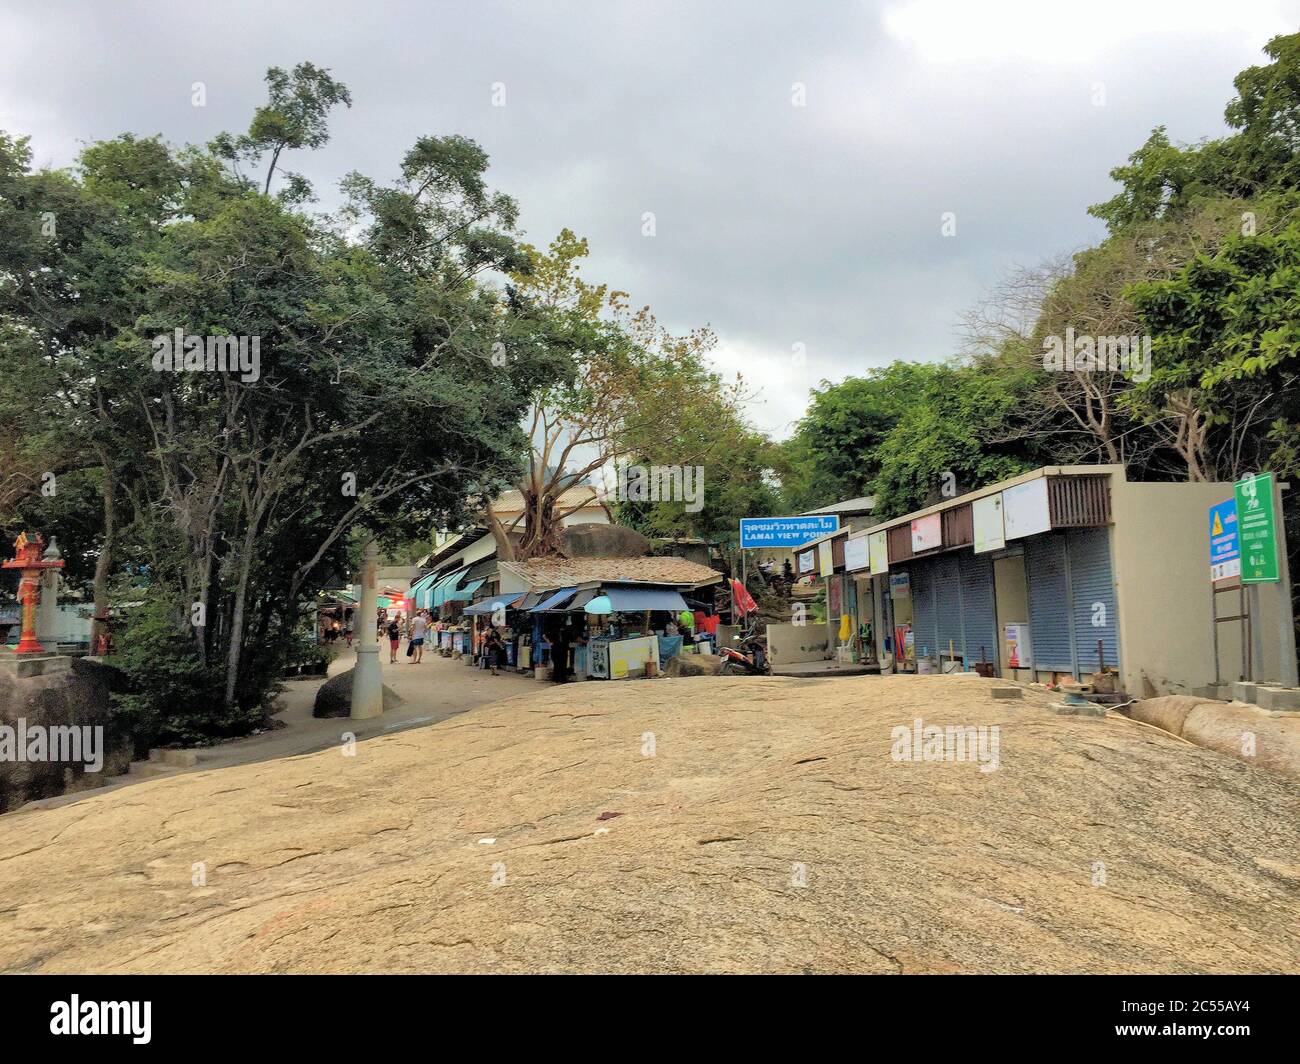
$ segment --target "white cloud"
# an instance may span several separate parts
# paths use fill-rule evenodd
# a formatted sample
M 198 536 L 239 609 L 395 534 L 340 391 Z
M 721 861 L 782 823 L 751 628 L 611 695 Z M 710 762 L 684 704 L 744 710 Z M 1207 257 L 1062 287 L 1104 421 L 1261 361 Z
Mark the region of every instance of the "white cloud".
M 883 11 L 882 22 L 889 35 L 917 49 L 927 62 L 1023 61 L 1047 65 L 1093 59 L 1128 42 L 1147 37 L 1175 38 L 1205 34 L 1243 35 L 1261 44 L 1273 35 L 1295 31 L 1296 6 L 1277 0 L 1153 0 L 1091 0 L 1087 3 L 1068 4 L 1046 0 L 907 0 Z

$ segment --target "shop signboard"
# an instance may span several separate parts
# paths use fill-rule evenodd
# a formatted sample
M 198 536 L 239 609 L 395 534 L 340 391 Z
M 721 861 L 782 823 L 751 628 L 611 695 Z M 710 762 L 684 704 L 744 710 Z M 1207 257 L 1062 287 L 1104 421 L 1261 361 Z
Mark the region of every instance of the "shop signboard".
M 851 536 L 846 539 L 845 546 L 845 568 L 849 571 L 863 570 L 869 566 L 869 555 L 868 536 Z
M 811 516 L 748 518 L 740 519 L 740 545 L 741 549 L 762 548 L 779 548 L 796 549 L 826 534 L 838 531 L 840 527 L 838 515 L 815 515 Z
M 1277 525 L 1274 501 L 1274 474 L 1267 473 L 1245 478 L 1234 485 L 1241 558 L 1241 579 L 1243 583 L 1257 583 L 1276 582 L 1280 580 Z
M 1004 531 L 1005 540 L 1010 540 L 1049 531 L 1051 527 L 1049 510 L 1047 481 L 1044 476 L 1002 491 Z
M 870 567 L 872 575 L 881 575 L 888 572 L 888 537 L 885 531 L 872 533 L 867 537 L 870 561 Z
M 890 573 L 889 584 L 891 597 L 897 599 L 910 598 L 910 574 L 906 571 Z
M 617 641 L 609 643 L 609 674 L 611 679 L 626 679 L 635 674 L 644 674 L 647 662 L 652 661 L 658 666 L 659 662 L 657 635 Z
M 828 577 L 832 575 L 834 571 L 833 554 L 832 542 L 828 541 L 824 541 L 818 545 L 819 574 L 823 577 Z
M 1032 655 L 1029 644 L 1029 635 L 1028 624 L 1024 622 L 1012 622 L 1004 625 L 1004 640 L 1007 651 L 1008 667 L 1014 669 L 1032 667 Z
M 940 514 L 934 514 L 911 521 L 911 540 L 913 553 L 917 553 L 938 548 L 942 545 L 942 522 Z
M 1003 519 L 1003 499 L 1000 493 L 972 501 L 973 537 L 973 549 L 976 554 L 1003 549 L 1006 541 Z
M 1241 567 L 1236 502 L 1235 498 L 1217 504 L 1209 508 L 1209 545 L 1210 577 L 1213 582 L 1241 576 Z

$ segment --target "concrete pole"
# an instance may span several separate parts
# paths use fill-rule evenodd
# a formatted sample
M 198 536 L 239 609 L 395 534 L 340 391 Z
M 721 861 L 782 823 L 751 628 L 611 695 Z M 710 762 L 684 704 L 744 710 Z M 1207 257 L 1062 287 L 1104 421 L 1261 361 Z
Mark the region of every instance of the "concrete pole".
M 376 623 L 377 605 L 377 548 L 373 538 L 364 547 L 361 578 L 361 601 L 354 615 L 354 645 L 356 652 L 351 699 L 350 717 L 355 720 L 380 716 L 383 710 L 382 687 L 378 642 L 369 636 Z
M 1277 588 L 1279 608 L 1279 680 L 1282 687 L 1295 688 L 1298 684 L 1295 632 L 1291 593 L 1291 585 L 1285 517 L 1283 509 L 1282 486 L 1274 477 L 1274 513 L 1277 526 L 1277 547 L 1279 554 L 1279 571 L 1280 581 Z
M 51 653 L 57 649 L 57 608 L 60 573 L 59 569 L 47 569 L 42 573 L 40 595 L 37 613 L 37 638 Z M 53 538 L 43 555 L 44 560 L 56 560 L 62 557 L 57 545 L 57 540 Z

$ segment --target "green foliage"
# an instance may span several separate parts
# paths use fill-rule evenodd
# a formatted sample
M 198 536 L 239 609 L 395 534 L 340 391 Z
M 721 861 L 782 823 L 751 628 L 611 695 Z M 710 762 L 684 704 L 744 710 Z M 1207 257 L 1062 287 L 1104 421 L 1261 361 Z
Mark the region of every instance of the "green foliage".
M 206 609 L 206 625 L 168 624 L 163 607 L 145 613 L 120 644 L 139 686 L 125 707 L 167 741 L 228 734 L 260 721 L 285 660 L 295 653 L 299 612 L 326 576 L 349 569 L 350 532 L 369 527 L 389 549 L 465 519 L 467 500 L 514 475 L 526 444 L 519 423 L 533 392 L 563 373 L 567 355 L 546 345 L 519 347 L 505 365 L 493 366 L 495 349 L 533 328 L 508 296 L 479 282 L 480 274 L 526 261 L 513 239 L 514 202 L 489 190 L 483 149 L 461 137 L 421 137 L 403 161 L 401 182 L 392 188 L 353 174 L 347 188 L 359 240 L 336 220 L 299 213 L 294 195 L 266 196 L 282 151 L 324 144 L 329 110 L 351 96 L 322 70 L 303 63 L 291 73 L 268 72 L 269 99 L 243 137 L 221 137 L 207 150 L 127 135 L 86 147 L 74 172 L 32 171 L 26 142 L 0 136 L 0 328 L 8 362 L 0 391 L 0 452 L 17 485 L 13 499 L 0 498 L 0 526 L 19 520 L 58 536 L 66 554 L 110 559 L 113 574 L 144 574 L 146 583 Z M 154 341 L 179 329 L 188 336 L 256 338 L 260 372 L 156 372 Z M 47 499 L 31 492 L 41 469 L 57 470 L 68 491 Z M 265 186 L 254 186 L 237 167 L 268 155 Z M 90 502 L 99 487 L 98 520 Z
M 931 365 L 897 362 L 861 377 L 851 377 L 836 385 L 825 382 L 812 392 L 810 404 L 793 437 L 785 446 L 781 471 L 784 498 L 789 509 L 802 511 L 867 494 L 879 471 L 875 453 L 920 397 L 935 371 Z
M 243 734 L 262 720 L 262 714 L 243 710 L 225 711 L 220 698 L 220 672 L 199 660 L 192 641 L 183 633 L 187 613 L 176 594 L 156 585 L 147 592 L 144 603 L 127 610 L 128 621 L 117 637 L 111 663 L 126 675 L 132 693 L 113 695 L 119 713 L 125 719 L 140 749 L 160 745 L 190 745 L 221 737 Z
M 793 439 L 784 448 L 787 473 L 782 481 L 787 510 L 807 510 L 859 495 L 875 495 L 879 517 L 893 516 L 921 507 L 948 482 L 965 491 L 1030 469 L 1037 457 L 1020 428 L 1021 408 L 1031 390 L 1033 375 L 1017 363 L 993 359 L 924 365 L 898 362 L 862 377 L 819 388 Z
M 1171 143 L 1163 126 L 1155 128 L 1145 144 L 1129 157 L 1128 165 L 1112 169 L 1111 176 L 1122 188 L 1113 199 L 1090 208 L 1090 213 L 1105 221 L 1113 234 L 1142 223 L 1185 216 L 1206 198 L 1256 199 L 1284 192 L 1294 205 L 1294 193 L 1300 181 L 1300 33 L 1274 37 L 1264 48 L 1272 63 L 1246 69 L 1233 80 L 1238 94 L 1225 108 L 1225 120 L 1237 132 L 1223 139 L 1179 147 Z
M 1196 255 L 1173 278 L 1136 285 L 1129 294 L 1143 326 L 1153 337 L 1153 371 L 1150 380 L 1135 385 L 1125 400 L 1146 418 L 1156 418 L 1180 402 L 1201 411 L 1211 440 L 1222 437 L 1222 446 L 1211 445 L 1212 472 L 1232 478 L 1251 469 L 1267 468 L 1294 474 L 1295 439 L 1300 422 L 1300 407 L 1295 386 L 1300 367 L 1300 222 L 1275 235 L 1236 236 L 1212 253 Z M 1250 421 L 1241 425 L 1242 411 L 1249 411 Z
M 210 149 L 215 156 L 233 163 L 241 160 L 256 164 L 267 152 L 271 155 L 262 191 L 268 194 L 281 153 L 286 150 L 322 147 L 329 139 L 327 118 L 329 111 L 339 104 L 350 107 L 352 102 L 349 90 L 331 77 L 327 71 L 308 62 L 297 64 L 290 75 L 280 68 L 269 68 L 265 78 L 268 90 L 268 102 L 257 109 L 247 132 L 236 137 L 224 132 L 211 142 Z M 282 197 L 288 203 L 302 203 L 312 198 L 311 186 L 301 175 L 288 172 L 286 189 Z

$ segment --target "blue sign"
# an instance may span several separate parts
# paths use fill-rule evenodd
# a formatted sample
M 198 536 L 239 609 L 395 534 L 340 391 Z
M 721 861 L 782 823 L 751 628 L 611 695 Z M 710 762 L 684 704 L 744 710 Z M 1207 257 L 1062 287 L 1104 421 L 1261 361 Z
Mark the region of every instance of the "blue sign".
M 1211 580 L 1215 581 L 1241 576 L 1240 547 L 1236 498 L 1212 506 L 1208 513 Z
M 740 521 L 740 545 L 741 549 L 756 548 L 798 548 L 819 537 L 839 530 L 839 517 L 835 515 L 771 518 L 747 518 Z

